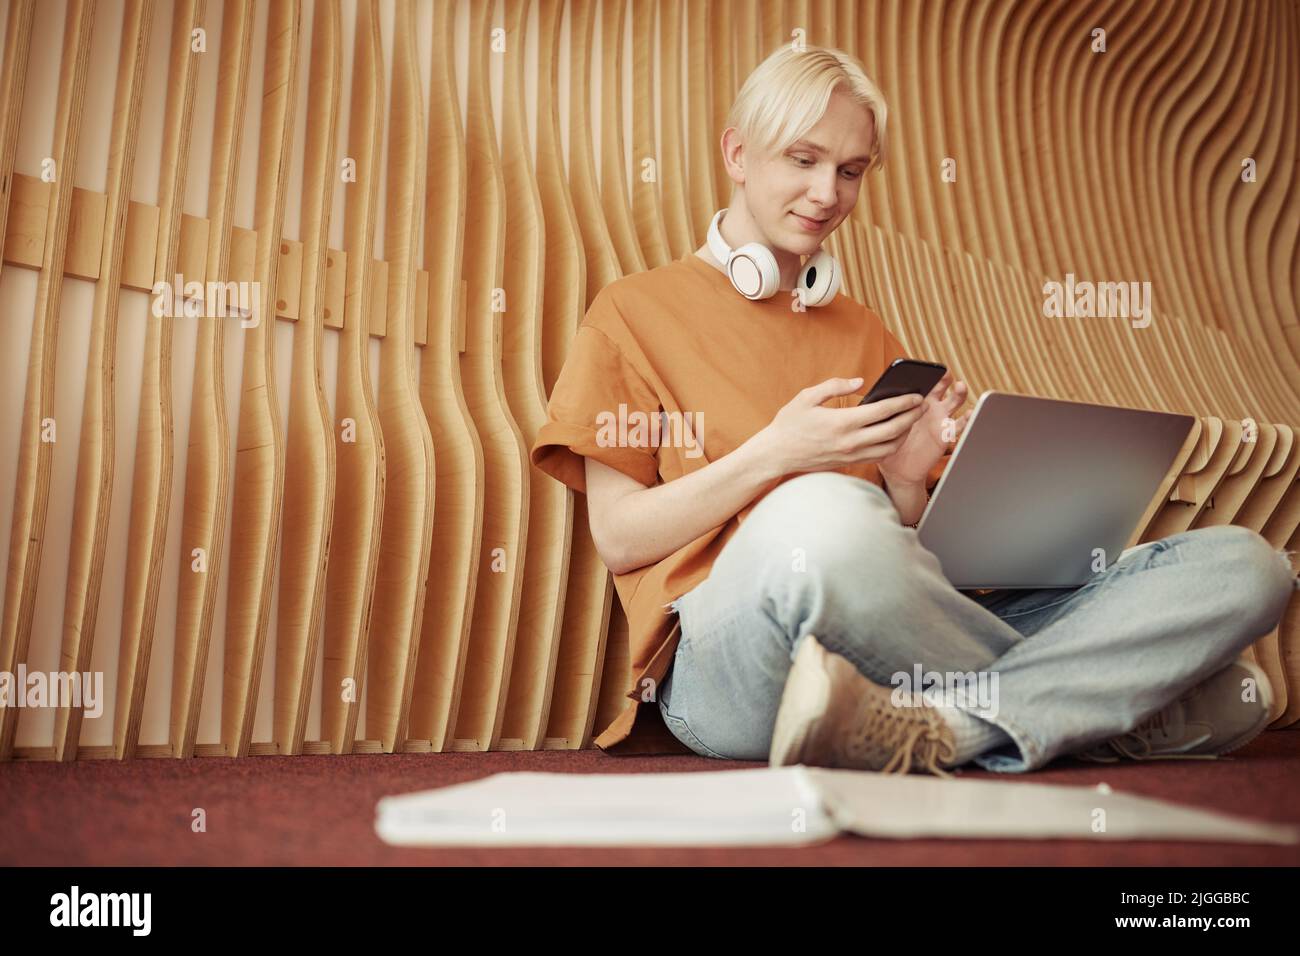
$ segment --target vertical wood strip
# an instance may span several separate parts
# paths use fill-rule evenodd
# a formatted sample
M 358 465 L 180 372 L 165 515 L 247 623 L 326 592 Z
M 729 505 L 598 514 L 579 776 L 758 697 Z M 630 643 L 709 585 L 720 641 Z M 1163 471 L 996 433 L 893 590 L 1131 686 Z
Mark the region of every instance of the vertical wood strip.
M 412 0 L 398 0 L 393 46 L 393 86 L 389 122 L 384 251 L 389 266 L 387 287 L 388 325 L 382 345 L 379 409 L 386 451 L 386 490 L 368 672 L 366 731 L 368 739 L 380 741 L 383 752 L 394 752 L 404 738 L 415 673 L 430 556 L 435 487 L 434 451 L 415 382 L 415 253 L 422 207 L 424 139 L 421 94 L 415 54 Z
M 539 7 L 537 136 L 538 150 L 537 173 L 542 204 L 547 256 L 547 288 L 543 303 L 542 366 L 545 392 L 549 396 L 568 352 L 569 343 L 582 316 L 586 278 L 586 265 L 573 201 L 566 178 L 561 147 L 561 125 L 559 89 L 562 0 L 541 0 Z M 574 748 L 582 746 L 585 729 L 589 726 L 596 676 L 593 665 L 600 640 L 591 628 L 575 628 L 570 595 L 575 591 L 575 555 L 580 553 L 581 543 L 574 538 L 575 492 L 565 487 L 562 533 L 565 547 L 565 582 L 560 594 L 562 619 L 560 642 L 543 747 Z
M 45 241 L 37 287 L 22 418 L 3 617 L 0 621 L 0 669 L 14 674 L 19 663 L 25 663 L 33 624 L 38 577 L 41 563 L 56 440 L 54 413 L 54 381 L 59 329 L 59 314 L 74 181 L 96 3 L 92 0 L 69 0 L 64 29 L 51 157 L 54 162 L 55 179 L 46 216 Z M 0 761 L 12 757 L 20 708 L 0 708 Z
M 505 192 L 490 95 L 489 72 L 492 49 L 490 4 L 473 4 L 470 10 L 469 102 L 467 120 L 468 204 L 480 213 L 468 219 L 465 234 L 467 298 L 467 343 L 461 366 L 466 398 L 483 444 L 486 473 L 483 534 L 469 652 L 455 731 L 457 748 L 487 750 L 499 731 L 505 703 L 505 690 L 518 615 L 528 520 L 527 467 L 520 431 L 507 406 L 502 365 L 503 310 L 511 307 L 503 298 L 505 231 Z
M 274 295 L 281 252 L 281 231 L 296 98 L 300 0 L 273 0 L 268 15 L 260 120 L 255 211 L 255 324 L 244 330 L 243 368 L 236 440 L 233 509 L 222 692 L 221 739 L 227 755 L 246 756 L 250 744 L 269 619 L 273 579 L 280 538 L 284 484 L 284 443 L 274 372 Z
M 697 248 L 688 191 L 689 168 L 686 153 L 686 127 L 684 119 L 683 96 L 684 53 L 682 40 L 683 8 L 682 0 L 659 0 L 659 63 L 660 129 L 661 133 L 659 175 L 660 199 L 670 258 L 677 259 Z
M 115 427 L 114 374 L 124 241 L 143 91 L 143 78 L 153 14 L 153 0 L 127 0 L 122 27 L 106 179 L 107 200 L 98 280 L 95 287 L 85 382 L 63 618 L 60 669 L 68 673 L 89 673 L 96 631 L 115 470 Z M 55 713 L 54 741 L 56 760 L 75 760 L 84 710 L 64 702 Z
M 384 114 L 384 85 L 381 71 L 382 45 L 376 0 L 360 0 L 355 19 L 347 157 L 356 178 L 345 185 L 345 228 L 346 276 L 343 323 L 339 341 L 334 423 L 336 442 L 336 496 L 347 506 L 334 508 L 327 575 L 322 694 L 321 732 L 335 754 L 352 752 L 366 670 L 385 493 L 384 442 L 370 379 L 369 337 L 372 285 L 375 281 L 372 252 L 378 205 L 379 166 Z
M 114 710 L 114 753 L 120 759 L 134 755 L 139 735 L 155 627 L 172 497 L 174 457 L 171 363 L 172 322 L 167 319 L 146 324 L 129 523 L 117 677 L 117 701 Z M 206 0 L 185 0 L 173 9 L 162 152 L 159 168 L 159 215 L 151 278 L 153 283 L 171 283 L 180 270 L 181 224 L 200 57 L 191 52 L 191 32 L 205 24 Z
M 10 204 L 13 194 L 14 164 L 22 111 L 30 46 L 35 0 L 11 0 L 7 17 L 3 61 L 0 65 L 0 252 L 4 248 Z M 3 269 L 4 256 L 0 256 L 0 270 Z
M 289 418 L 286 439 L 285 481 L 291 492 L 285 496 L 276 636 L 273 735 L 280 753 L 301 753 L 323 618 L 330 528 L 335 499 L 335 447 L 322 380 L 323 311 L 331 208 L 338 168 L 335 162 L 341 64 L 340 40 L 341 20 L 339 0 L 324 0 L 315 6 L 312 25 L 300 229 L 303 242 L 298 321 L 294 327 Z
M 601 206 L 624 273 L 639 272 L 647 267 L 638 243 L 630 206 L 627 182 L 627 159 L 623 133 L 624 47 L 625 5 L 623 0 L 604 0 L 601 9 L 601 71 L 600 104 L 601 152 L 599 163 L 601 171 Z M 633 181 L 646 174 L 645 163 L 633 162 Z
M 632 77 L 632 154 L 634 174 L 632 181 L 633 218 L 646 267 L 651 268 L 666 264 L 672 257 L 662 206 L 662 181 L 664 172 L 661 167 L 656 129 L 656 69 L 653 31 L 657 8 L 656 0 L 632 0 L 632 38 L 633 54 Z M 574 111 L 585 112 L 586 102 L 572 91 L 585 88 L 589 69 L 586 63 L 588 45 L 571 44 L 570 59 L 571 120 L 569 146 L 571 155 L 589 153 L 591 149 L 588 130 L 572 122 Z M 592 34 L 592 15 L 588 0 L 572 0 L 571 32 L 588 36 Z M 587 302 L 592 301 L 602 285 L 593 286 L 593 275 L 588 271 Z M 575 190 L 575 204 L 581 204 L 582 192 Z M 571 170 L 571 180 L 577 177 Z
M 506 313 L 503 334 L 503 366 L 508 404 L 521 432 L 522 449 L 530 448 L 546 418 L 541 366 L 543 298 L 548 291 L 549 258 L 545 243 L 542 206 L 528 135 L 526 91 L 538 85 L 524 74 L 525 29 L 531 0 L 505 0 L 507 55 L 504 78 L 503 151 L 507 217 L 506 254 L 513 267 L 505 272 Z M 505 708 L 496 746 L 538 750 L 543 744 L 560 642 L 568 565 L 566 488 L 525 461 L 526 493 L 529 499 L 516 639 L 509 667 Z
M 485 482 L 483 448 L 465 399 L 459 358 L 464 302 L 463 280 L 467 177 L 465 139 L 455 78 L 454 0 L 436 0 L 433 27 L 433 62 L 428 131 L 428 166 L 425 185 L 424 267 L 430 273 L 428 346 L 421 353 L 420 393 L 435 449 L 436 499 L 432 537 L 433 561 L 438 571 L 429 575 L 408 736 L 429 741 L 432 749 L 439 752 L 451 746 L 451 722 L 459 706 L 469 645 L 471 619 L 479 577 Z
M 171 744 L 176 757 L 190 757 L 194 754 L 216 598 L 223 564 L 225 528 L 230 505 L 230 455 L 224 379 L 225 315 L 220 314 L 215 303 L 206 301 L 198 323 L 186 462 L 172 692 Z M 204 276 L 189 276 L 194 281 L 228 282 L 232 271 L 233 223 L 244 112 L 247 98 L 253 24 L 252 0 L 230 0 L 225 4 L 208 195 L 208 228 Z

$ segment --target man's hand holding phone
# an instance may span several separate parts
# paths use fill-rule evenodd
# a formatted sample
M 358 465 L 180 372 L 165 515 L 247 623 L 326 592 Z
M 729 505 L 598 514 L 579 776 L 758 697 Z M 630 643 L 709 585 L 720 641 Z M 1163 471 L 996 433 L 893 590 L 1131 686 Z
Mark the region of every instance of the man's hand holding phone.
M 909 432 L 927 410 L 921 395 L 906 394 L 866 404 L 840 408 L 827 408 L 822 404 L 830 399 L 855 392 L 862 384 L 863 378 L 833 378 L 800 390 L 753 439 L 765 447 L 763 458 L 778 477 L 791 473 L 830 470 L 865 461 L 879 462 L 897 454 L 904 446 Z
M 954 412 L 965 403 L 968 393 L 967 383 L 959 381 L 952 385 L 952 371 L 945 371 L 944 375 L 925 397 L 920 413 L 897 450 L 877 462 L 881 475 L 893 485 L 925 483 L 930 470 L 938 463 L 949 447 L 963 432 L 972 412 L 966 412 L 954 421 L 952 431 L 946 431 L 945 426 Z

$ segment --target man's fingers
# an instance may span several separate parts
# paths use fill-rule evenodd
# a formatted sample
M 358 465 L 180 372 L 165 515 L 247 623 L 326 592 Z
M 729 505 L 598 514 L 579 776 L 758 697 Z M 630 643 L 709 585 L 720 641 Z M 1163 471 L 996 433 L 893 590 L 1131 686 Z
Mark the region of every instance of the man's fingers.
M 916 402 L 917 395 L 910 393 L 854 407 L 845 411 L 852 413 L 853 418 L 848 419 L 854 427 L 864 427 L 884 420 L 915 408 L 925 408 Z

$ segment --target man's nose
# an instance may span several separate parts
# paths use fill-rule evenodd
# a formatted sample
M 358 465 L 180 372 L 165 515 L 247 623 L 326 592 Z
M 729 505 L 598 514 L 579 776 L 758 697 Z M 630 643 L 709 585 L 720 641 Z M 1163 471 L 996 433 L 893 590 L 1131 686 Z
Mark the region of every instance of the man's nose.
M 829 173 L 819 171 L 815 173 L 809 188 L 809 198 L 824 206 L 829 206 L 834 203 L 837 187 L 836 178 L 838 171 L 832 167 Z

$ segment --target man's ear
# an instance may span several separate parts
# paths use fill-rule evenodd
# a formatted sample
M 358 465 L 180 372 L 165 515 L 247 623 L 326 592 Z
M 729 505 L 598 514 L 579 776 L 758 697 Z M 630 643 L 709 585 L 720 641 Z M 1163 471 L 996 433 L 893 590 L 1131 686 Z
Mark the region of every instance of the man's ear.
M 744 144 L 739 139 L 738 130 L 734 127 L 728 127 L 723 133 L 720 142 L 725 164 L 728 174 L 736 184 L 743 185 L 745 181 L 744 170 Z

